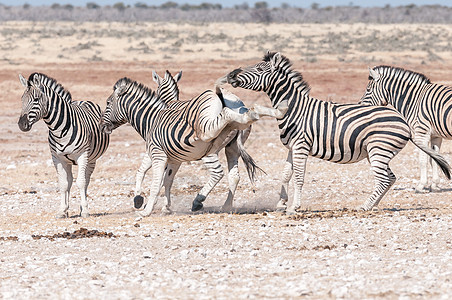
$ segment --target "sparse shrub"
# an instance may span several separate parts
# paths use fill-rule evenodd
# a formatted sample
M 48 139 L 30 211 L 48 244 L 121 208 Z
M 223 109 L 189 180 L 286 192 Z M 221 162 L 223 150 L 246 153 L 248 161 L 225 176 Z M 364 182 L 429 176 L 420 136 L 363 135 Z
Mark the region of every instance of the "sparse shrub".
M 125 4 L 122 2 L 118 2 L 114 4 L 113 7 L 114 8 L 120 11 L 124 11 L 126 8 Z
M 86 5 L 87 8 L 90 9 L 99 9 L 100 7 L 101 6 L 93 2 L 88 2 Z
M 260 2 L 256 2 L 254 5 L 254 8 L 257 9 L 267 9 L 268 7 L 268 3 L 264 1 L 258 1 Z
M 69 10 L 73 10 L 74 6 L 70 4 L 67 4 L 63 6 L 64 9 Z
M 245 2 L 239 5 L 234 5 L 234 9 L 241 10 L 248 10 L 249 8 L 249 6 L 247 2 Z
M 60 4 L 56 3 L 55 3 L 51 5 L 51 8 L 54 9 L 60 9 L 61 8 Z
M 178 6 L 178 4 L 177 3 L 172 1 L 167 1 L 169 2 L 166 2 L 161 5 L 160 6 L 161 9 L 166 9 L 177 8 Z
M 30 4 L 26 3 L 23 5 L 23 9 L 29 9 L 30 8 Z
M 316 10 L 318 10 L 320 6 L 318 3 L 315 2 L 311 4 L 311 9 Z
M 147 4 L 146 4 L 142 2 L 137 2 L 134 6 L 134 7 L 139 8 L 148 8 Z

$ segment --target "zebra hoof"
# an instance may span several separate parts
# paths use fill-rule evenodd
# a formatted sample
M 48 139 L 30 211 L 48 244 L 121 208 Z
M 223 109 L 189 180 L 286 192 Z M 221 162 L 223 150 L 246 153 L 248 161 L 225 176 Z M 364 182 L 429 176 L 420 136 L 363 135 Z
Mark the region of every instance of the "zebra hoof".
M 134 207 L 135 209 L 139 209 L 142 208 L 144 202 L 144 198 L 140 195 L 138 195 L 134 197 Z
M 69 217 L 68 214 L 68 212 L 64 212 L 62 213 L 58 213 L 55 217 L 58 219 L 64 219 Z
M 79 215 L 83 218 L 88 218 L 90 216 L 89 213 L 85 212 L 84 212 Z
M 201 210 L 203 207 L 203 206 L 202 202 L 199 201 L 195 199 L 193 202 L 191 211 L 194 212 Z

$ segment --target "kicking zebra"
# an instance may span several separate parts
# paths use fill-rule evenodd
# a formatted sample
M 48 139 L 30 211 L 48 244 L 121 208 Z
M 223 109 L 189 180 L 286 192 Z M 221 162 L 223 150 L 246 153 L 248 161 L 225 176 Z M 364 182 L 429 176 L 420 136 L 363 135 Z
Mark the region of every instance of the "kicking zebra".
M 58 219 L 68 217 L 68 212 L 71 186 L 73 181 L 72 166 L 78 164 L 78 174 L 76 182 L 80 190 L 81 197 L 80 208 L 80 215 L 88 218 L 87 188 L 89 184 L 91 175 L 94 170 L 96 161 L 107 149 L 109 142 L 109 135 L 100 132 L 98 124 L 101 116 L 101 110 L 99 106 L 89 101 L 73 101 L 70 93 L 54 79 L 40 73 L 34 73 L 29 76 L 28 80 L 19 74 L 20 81 L 25 90 L 22 96 L 22 109 L 18 124 L 21 131 L 29 131 L 35 123 L 42 119 L 47 125 L 49 129 L 49 135 L 48 139 L 53 162 L 57 172 L 61 197 L 60 207 L 57 214 Z
M 138 132 L 145 132 L 147 152 L 151 160 L 152 176 L 151 189 L 149 199 L 143 206 L 143 210 L 136 212 L 142 217 L 150 215 L 156 202 L 158 193 L 162 185 L 165 187 L 165 194 L 166 202 L 161 211 L 165 212 L 171 212 L 170 190 L 174 177 L 182 162 L 197 160 L 205 156 L 218 151 L 229 137 L 230 132 L 235 129 L 245 129 L 253 122 L 259 119 L 260 115 L 251 109 L 242 114 L 235 112 L 229 108 L 223 106 L 220 96 L 209 90 L 204 92 L 197 97 L 191 100 L 181 109 L 171 109 L 161 100 L 155 92 L 141 84 L 128 78 L 122 78 L 114 84 L 113 92 L 107 100 L 107 106 L 102 116 L 100 126 L 103 132 L 110 133 L 116 128 L 128 122 L 134 127 L 139 128 Z
M 389 162 L 406 144 L 412 138 L 409 126 L 400 114 L 390 108 L 351 104 L 337 104 L 320 100 L 310 97 L 309 93 L 310 89 L 300 73 L 292 69 L 290 60 L 279 53 L 268 53 L 264 56 L 263 61 L 243 69 L 237 69 L 227 74 L 227 81 L 234 87 L 241 87 L 247 89 L 266 92 L 270 99 L 273 107 L 277 107 L 279 103 L 285 99 L 289 100 L 289 109 L 283 118 L 277 119 L 280 132 L 281 142 L 290 150 L 284 170 L 283 185 L 277 209 L 283 209 L 287 208 L 287 185 L 294 171 L 295 183 L 294 200 L 291 207 L 287 209 L 288 213 L 295 213 L 301 204 L 301 192 L 304 180 L 306 161 L 309 155 L 333 162 L 345 164 L 357 162 L 365 158 L 369 159 L 375 180 L 375 187 L 373 193 L 361 208 L 365 210 L 369 210 L 376 206 L 384 195 L 397 179 L 389 167 Z M 427 153 L 439 164 L 446 176 L 450 177 L 450 168 L 446 161 L 435 152 L 421 145 L 415 144 Z
M 431 142 L 431 147 L 438 153 L 443 139 L 452 139 L 452 87 L 444 85 L 431 83 L 429 79 L 422 74 L 400 68 L 385 66 L 377 66 L 369 70 L 369 81 L 365 93 L 360 101 L 361 104 L 384 105 L 390 105 L 403 115 L 414 132 L 414 140 L 420 145 L 428 147 Z M 427 180 L 428 157 L 422 152 L 419 153 L 420 171 L 420 180 L 415 189 L 417 193 L 427 189 L 428 179 Z M 439 176 L 437 166 L 433 164 L 432 180 L 431 191 L 438 191 Z
M 231 137 L 226 139 L 224 147 L 220 146 L 219 150 L 224 148 L 228 164 L 228 174 L 229 192 L 226 200 L 222 207 L 222 211 L 230 211 L 233 207 L 233 198 L 240 179 L 238 168 L 238 158 L 241 157 L 244 162 L 251 181 L 254 182 L 256 170 L 260 169 L 252 158 L 245 150 L 243 144 L 248 137 L 251 129 L 251 125 L 244 130 L 235 130 L 231 131 Z M 162 79 L 154 70 L 152 74 L 153 79 L 157 84 L 157 97 L 167 105 L 166 107 L 172 109 L 181 109 L 190 103 L 190 101 L 179 101 L 179 91 L 177 83 L 182 78 L 182 71 L 178 73 L 173 77 L 168 70 Z M 202 160 L 209 172 L 210 177 L 206 185 L 200 191 L 193 202 L 192 211 L 197 211 L 203 208 L 203 202 L 211 191 L 221 179 L 224 175 L 222 167 L 219 161 L 217 152 L 203 157 Z M 144 198 L 141 195 L 142 185 L 145 175 L 152 165 L 151 158 L 146 154 L 142 163 L 137 172 L 134 205 L 137 210 L 143 205 Z M 146 134 L 150 131 L 146 128 L 140 128 L 133 126 L 145 141 L 146 140 Z M 245 109 L 243 102 L 240 101 L 242 109 Z M 143 107 L 144 111 L 152 107 Z M 135 118 L 140 114 L 133 114 Z M 136 120 L 134 124 L 140 123 Z

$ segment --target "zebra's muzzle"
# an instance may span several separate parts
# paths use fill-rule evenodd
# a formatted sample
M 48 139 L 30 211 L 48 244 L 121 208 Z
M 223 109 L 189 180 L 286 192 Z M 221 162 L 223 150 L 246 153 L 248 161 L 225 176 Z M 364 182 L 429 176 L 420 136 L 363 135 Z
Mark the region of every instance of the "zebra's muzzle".
M 32 126 L 29 121 L 28 116 L 29 115 L 25 114 L 21 116 L 20 117 L 18 123 L 19 129 L 24 132 L 28 132 L 32 127 Z
M 113 126 L 108 126 L 112 124 L 108 124 L 101 122 L 99 126 L 100 127 L 100 131 L 107 134 L 111 134 L 113 130 Z
M 240 68 L 234 70 L 227 75 L 227 79 L 228 83 L 232 85 L 235 88 L 239 86 L 240 82 L 238 78 L 237 79 L 237 75 L 241 73 L 242 71 L 242 69 Z

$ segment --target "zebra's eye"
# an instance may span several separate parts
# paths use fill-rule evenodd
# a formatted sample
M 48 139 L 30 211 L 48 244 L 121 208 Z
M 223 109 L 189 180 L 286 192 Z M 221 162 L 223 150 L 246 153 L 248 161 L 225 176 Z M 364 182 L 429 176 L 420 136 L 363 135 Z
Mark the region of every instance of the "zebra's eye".
M 257 71 L 262 72 L 263 72 L 263 68 L 260 66 L 258 66 L 256 67 Z

